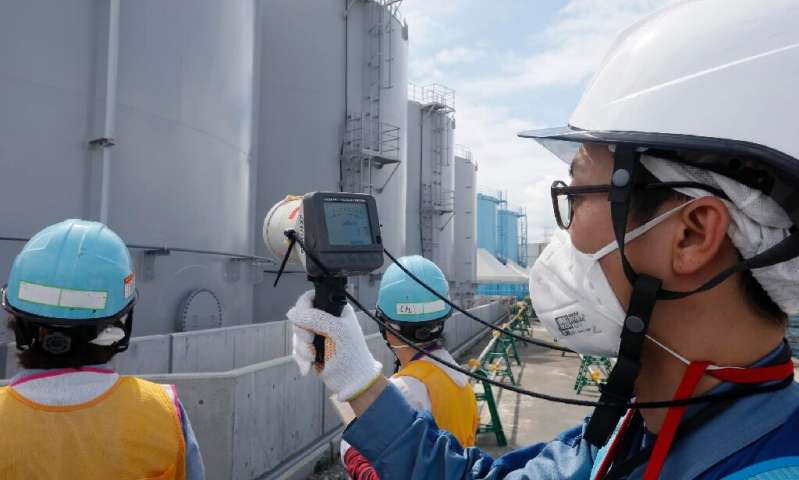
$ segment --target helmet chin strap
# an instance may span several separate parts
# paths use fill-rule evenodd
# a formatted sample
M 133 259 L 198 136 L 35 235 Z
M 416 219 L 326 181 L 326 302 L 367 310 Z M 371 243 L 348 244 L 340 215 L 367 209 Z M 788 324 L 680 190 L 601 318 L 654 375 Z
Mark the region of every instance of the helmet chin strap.
M 638 166 L 638 152 L 631 146 L 617 146 L 614 155 L 614 166 L 609 197 L 614 235 L 617 242 L 625 274 L 633 286 L 629 306 L 622 330 L 619 354 L 615 365 L 602 389 L 600 401 L 611 405 L 596 407 L 586 428 L 585 438 L 588 442 L 600 447 L 606 444 L 619 421 L 626 411 L 620 404 L 628 401 L 633 395 L 633 389 L 641 367 L 640 359 L 641 351 L 661 283 L 659 279 L 648 275 L 636 273 L 624 254 L 626 228 L 635 171 Z
M 625 275 L 633 287 L 628 308 L 621 335 L 618 359 L 602 390 L 600 401 L 611 405 L 597 406 L 587 426 L 584 438 L 590 443 L 600 447 L 606 444 L 627 409 L 619 405 L 632 399 L 634 385 L 641 368 L 641 348 L 646 337 L 653 309 L 657 300 L 673 300 L 711 289 L 736 273 L 777 264 L 799 256 L 799 230 L 794 231 L 778 244 L 752 257 L 725 269 L 703 285 L 691 291 L 674 291 L 662 289 L 660 279 L 636 272 L 625 255 L 625 239 L 630 202 L 634 187 L 633 181 L 637 168 L 641 168 L 639 160 L 640 152 L 635 146 L 617 145 L 614 152 L 614 164 L 609 197 L 612 224 Z

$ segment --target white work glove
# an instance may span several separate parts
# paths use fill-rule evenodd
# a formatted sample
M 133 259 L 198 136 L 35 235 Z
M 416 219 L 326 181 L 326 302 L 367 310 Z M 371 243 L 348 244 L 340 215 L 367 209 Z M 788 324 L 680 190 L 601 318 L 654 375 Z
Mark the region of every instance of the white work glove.
M 346 466 L 345 458 L 346 454 L 351 447 L 351 445 L 342 438 L 340 442 L 340 455 L 341 463 Z
M 315 362 L 314 334 L 325 336 L 325 363 L 321 366 L 320 377 L 331 391 L 335 393 L 339 401 L 348 401 L 368 388 L 382 373 L 382 364 L 375 360 L 368 348 L 366 341 L 353 309 L 348 303 L 339 318 L 311 306 L 315 291 L 311 290 L 300 296 L 295 306 L 286 314 L 293 325 L 293 357 L 304 376 Z

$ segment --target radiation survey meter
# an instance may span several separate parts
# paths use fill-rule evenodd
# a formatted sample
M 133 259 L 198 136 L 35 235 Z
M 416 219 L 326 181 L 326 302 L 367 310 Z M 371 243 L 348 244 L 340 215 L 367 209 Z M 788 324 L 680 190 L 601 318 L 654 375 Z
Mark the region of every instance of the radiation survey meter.
M 276 286 L 283 269 L 289 264 L 303 268 L 315 286 L 314 307 L 339 317 L 346 303 L 347 277 L 367 274 L 383 266 L 383 248 L 376 202 L 371 195 L 341 192 L 313 192 L 300 196 L 290 195 L 272 207 L 266 215 L 263 225 L 263 238 L 268 250 L 276 260 L 281 260 L 281 267 L 275 282 Z M 319 364 L 324 362 L 324 338 L 317 336 L 314 342 Z

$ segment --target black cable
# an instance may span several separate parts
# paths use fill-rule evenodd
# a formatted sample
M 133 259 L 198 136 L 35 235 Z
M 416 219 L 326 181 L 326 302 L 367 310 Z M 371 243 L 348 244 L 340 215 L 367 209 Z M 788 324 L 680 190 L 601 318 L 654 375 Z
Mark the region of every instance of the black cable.
M 407 275 L 420 285 L 457 311 L 471 319 L 493 330 L 523 342 L 567 353 L 575 353 L 574 350 L 547 342 L 540 341 L 519 335 L 515 333 L 492 324 L 483 320 L 457 305 L 453 303 L 445 296 L 440 294 L 429 286 L 406 268 L 388 251 L 384 248 L 384 252 L 389 258 L 396 265 Z
M 664 408 L 697 404 L 718 400 L 743 398 L 747 396 L 765 393 L 788 387 L 793 381 L 793 375 L 779 382 L 761 386 L 745 387 L 735 390 L 677 400 L 635 403 L 623 398 L 621 402 L 612 402 L 590 401 L 554 396 L 527 390 L 513 385 L 509 385 L 474 373 L 456 364 L 447 361 L 429 352 L 404 336 L 399 332 L 373 314 L 348 292 L 343 291 L 347 298 L 370 318 L 395 336 L 408 346 L 438 363 L 478 381 L 484 382 L 526 396 L 543 400 L 570 405 L 593 407 L 619 407 L 640 409 L 649 408 Z M 306 249 L 302 240 L 293 230 L 287 230 L 285 235 L 290 239 L 295 239 L 305 253 L 327 276 L 330 272 L 314 254 Z

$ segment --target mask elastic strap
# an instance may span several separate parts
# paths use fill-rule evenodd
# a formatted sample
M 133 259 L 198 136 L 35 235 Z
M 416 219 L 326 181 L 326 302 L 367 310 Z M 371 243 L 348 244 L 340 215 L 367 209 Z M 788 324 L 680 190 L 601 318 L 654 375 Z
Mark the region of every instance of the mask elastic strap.
M 651 336 L 647 335 L 646 334 L 646 338 L 651 341 L 663 350 L 665 351 L 685 365 L 689 365 L 693 362 L 681 355 L 664 344 L 660 342 Z M 710 364 L 706 367 L 708 371 L 721 370 L 744 370 L 746 367 L 727 367 Z
M 669 210 L 626 233 L 624 241 L 625 244 L 634 240 L 645 234 L 674 214 L 697 199 L 694 198 Z M 604 257 L 619 248 L 616 239 L 593 254 L 591 254 L 595 261 Z

